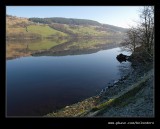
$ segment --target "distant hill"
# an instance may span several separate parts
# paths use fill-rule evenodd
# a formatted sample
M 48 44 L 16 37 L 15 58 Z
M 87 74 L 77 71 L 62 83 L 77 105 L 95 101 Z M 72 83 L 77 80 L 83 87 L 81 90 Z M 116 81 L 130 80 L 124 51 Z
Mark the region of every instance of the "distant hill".
M 29 18 L 29 20 L 33 22 L 37 22 L 45 24 L 59 23 L 60 24 L 75 25 L 87 25 L 100 26 L 101 24 L 99 22 L 91 20 L 81 19 L 66 18 L 56 17 L 52 17 L 54 18 Z
M 128 29 L 129 28 L 124 28 L 111 25 L 105 24 L 101 25 L 105 28 L 111 29 L 111 30 L 115 31 L 124 32 L 125 33 Z
M 106 24 L 102 24 L 96 21 L 92 20 L 85 19 L 81 19 L 65 18 L 58 17 L 55 17 L 51 18 L 29 18 L 29 22 L 30 21 L 38 23 L 48 24 L 57 23 L 61 24 L 74 25 L 88 25 L 95 26 L 99 26 L 110 29 L 111 30 L 115 31 L 126 32 L 127 30 L 127 28 L 124 28 L 111 25 Z
M 111 25 L 106 24 L 102 24 L 96 21 L 84 19 L 64 18 L 57 17 L 47 18 L 24 18 L 8 15 L 6 15 L 6 21 L 7 39 L 19 39 L 46 38 L 66 38 L 75 37 L 96 38 L 100 38 L 115 37 L 124 37 L 127 30 L 126 28 L 123 28 Z

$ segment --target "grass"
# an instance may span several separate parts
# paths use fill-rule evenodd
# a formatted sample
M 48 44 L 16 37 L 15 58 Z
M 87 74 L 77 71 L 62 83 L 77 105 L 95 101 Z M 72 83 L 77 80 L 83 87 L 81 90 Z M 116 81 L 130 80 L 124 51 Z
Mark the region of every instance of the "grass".
M 26 28 L 20 27 L 12 27 L 11 25 L 7 25 L 6 30 L 7 34 L 11 34 L 13 33 L 15 34 L 22 33 L 26 34 L 30 33 L 34 33 L 39 34 L 43 37 L 48 37 L 54 35 L 63 36 L 61 37 L 65 36 L 69 36 L 67 34 L 60 31 L 56 30 L 52 28 L 47 25 L 30 25 L 27 27 L 27 31 L 26 32 Z M 70 27 L 67 25 L 65 25 L 65 27 L 66 29 L 71 31 L 76 34 L 79 34 L 81 36 L 106 36 L 109 34 L 106 32 L 100 32 L 95 30 L 95 27 L 90 26 L 86 27 L 82 26 L 79 26 L 79 29 L 77 28 L 74 29 Z
M 7 27 L 6 30 L 7 34 L 17 34 L 22 33 L 27 34 L 26 30 L 24 30 L 26 29 L 21 27 L 11 28 Z
M 74 33 L 76 33 L 80 35 L 81 36 L 107 36 L 108 34 L 109 33 L 102 31 L 104 32 L 100 31 L 102 32 L 95 30 L 95 27 L 91 26 L 80 26 L 76 28 L 71 28 L 70 26 L 66 25 L 65 24 L 66 29 L 72 31 Z
M 47 25 L 31 25 L 29 26 L 28 27 L 28 32 L 36 33 L 42 35 L 44 37 L 49 37 L 47 36 L 58 34 L 62 36 L 67 36 L 65 33 L 55 30 L 51 28 Z
M 88 27 L 84 27 L 80 28 L 80 30 L 79 31 L 84 34 L 86 35 L 99 36 L 103 36 L 108 34 L 105 32 L 100 32 L 95 30 L 95 27 L 90 26 Z
M 92 109 L 92 111 L 94 111 L 102 109 L 107 106 L 108 106 L 116 100 L 114 99 L 109 99 L 109 100 L 105 102 L 100 104 Z
M 30 23 L 27 18 L 11 17 L 6 17 L 6 21 L 7 25 L 8 26 L 12 27 L 14 25 L 18 25 L 19 23 L 23 23 L 22 22 L 27 24 Z
M 38 34 L 42 36 L 42 37 L 46 37 L 54 35 L 62 36 L 66 36 L 68 35 L 64 33 L 51 28 L 47 25 L 33 25 L 27 20 L 29 19 L 19 18 L 15 18 L 17 17 L 12 18 L 8 18 L 7 16 L 6 21 L 6 32 L 8 33 L 6 33 L 8 36 L 12 34 L 16 35 L 17 33 L 17 35 L 21 33 L 22 33 L 27 36 L 29 34 Z M 27 32 L 26 29 L 25 27 L 18 26 L 23 22 L 27 25 Z
M 46 26 L 35 25 L 31 25 L 27 27 L 27 31 L 26 32 L 26 28 L 20 27 L 11 28 L 9 27 L 6 28 L 7 35 L 8 37 L 12 37 L 12 35 L 16 35 L 14 36 L 16 37 L 23 33 L 24 37 L 24 38 L 28 36 L 29 35 L 37 34 L 41 36 L 43 38 L 52 36 L 56 36 L 53 38 L 55 39 L 59 37 L 65 37 L 68 35 L 64 33 L 53 29 L 46 25 Z

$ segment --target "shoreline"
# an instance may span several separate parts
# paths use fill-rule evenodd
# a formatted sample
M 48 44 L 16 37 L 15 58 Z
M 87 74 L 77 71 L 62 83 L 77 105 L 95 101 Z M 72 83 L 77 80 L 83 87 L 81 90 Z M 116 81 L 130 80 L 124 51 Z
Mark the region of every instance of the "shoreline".
M 119 105 L 123 105 L 119 101 L 123 101 L 120 99 L 127 95 L 132 98 L 138 93 L 146 87 L 147 86 L 143 86 L 142 88 L 142 84 L 145 84 L 151 77 L 153 80 L 153 64 L 151 63 L 149 63 L 145 65 L 140 65 L 134 66 L 133 70 L 131 71 L 126 75 L 122 77 L 118 80 L 114 82 L 114 83 L 107 86 L 103 89 L 102 90 L 99 94 L 86 99 L 80 102 L 70 105 L 67 106 L 54 112 L 46 114 L 44 117 L 88 117 L 99 116 L 103 116 L 104 109 L 111 107 L 114 109 L 114 105 L 113 107 L 111 106 L 116 104 L 114 103 L 118 103 Z M 107 118 L 108 117 L 112 116 L 110 112 L 110 115 L 107 115 Z M 128 101 L 129 100 L 125 98 L 126 103 Z M 153 110 L 149 113 L 152 114 Z M 128 105 L 125 103 L 123 103 L 124 105 Z M 150 96 L 151 98 L 154 96 Z M 152 84 L 151 87 L 153 87 Z M 143 114 L 142 116 L 145 114 L 141 113 Z M 136 88 L 136 93 L 135 91 Z

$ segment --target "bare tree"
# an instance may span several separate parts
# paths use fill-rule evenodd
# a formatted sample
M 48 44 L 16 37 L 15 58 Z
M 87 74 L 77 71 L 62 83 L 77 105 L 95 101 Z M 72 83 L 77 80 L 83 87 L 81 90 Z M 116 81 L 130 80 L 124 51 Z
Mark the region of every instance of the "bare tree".
M 140 23 L 136 25 L 138 26 L 136 27 L 132 27 L 128 30 L 127 34 L 127 38 L 125 40 L 123 46 L 124 44 L 124 48 L 126 48 L 132 51 L 133 52 L 135 52 L 137 46 L 141 45 L 142 51 L 146 52 L 146 53 L 152 57 L 154 45 L 154 7 L 152 6 L 146 6 L 145 6 L 142 11 L 141 9 L 140 19 Z
M 139 43 L 139 39 L 137 35 L 138 35 L 138 33 L 137 28 L 132 28 L 134 27 L 130 28 L 127 32 L 127 37 L 124 39 L 125 41 L 123 45 L 123 47 L 126 51 L 127 50 L 134 52 L 136 47 L 137 47 Z
M 152 49 L 153 51 L 154 41 L 154 7 L 152 6 L 145 6 L 141 13 L 140 18 L 141 20 L 139 30 L 144 35 L 140 37 L 142 37 L 142 45 L 143 45 L 146 52 L 151 53 Z

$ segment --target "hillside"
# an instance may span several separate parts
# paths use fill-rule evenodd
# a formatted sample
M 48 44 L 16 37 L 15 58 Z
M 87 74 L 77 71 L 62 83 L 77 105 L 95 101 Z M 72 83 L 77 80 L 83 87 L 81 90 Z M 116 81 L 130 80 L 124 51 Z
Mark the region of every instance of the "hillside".
M 122 28 L 110 25 L 102 24 L 96 21 L 82 19 L 62 18 L 23 18 L 7 15 L 6 18 L 6 37 L 8 40 L 23 39 L 33 39 L 50 38 L 54 38 L 52 39 L 59 38 L 65 38 L 78 37 L 80 38 L 85 37 L 90 38 L 105 37 L 107 38 L 109 36 L 119 37 L 123 37 L 127 29 Z
M 64 33 L 56 30 L 54 29 L 53 29 L 47 25 L 41 24 L 41 25 L 34 23 L 30 21 L 26 18 L 22 18 L 11 16 L 6 16 L 6 38 L 10 40 L 15 39 L 13 40 L 18 39 L 38 39 L 51 36 L 59 37 L 62 36 L 64 37 L 68 35 Z
M 79 19 L 67 18 L 55 17 L 53 18 L 29 18 L 29 22 L 30 21 L 37 23 L 50 24 L 56 23 L 63 24 L 72 25 L 72 27 L 77 25 L 86 26 L 90 25 L 91 26 L 96 26 L 102 29 L 103 27 L 103 30 L 107 29 L 109 30 L 122 32 L 126 32 L 127 29 L 125 28 L 115 26 L 106 24 L 102 24 L 96 21 L 84 19 Z

